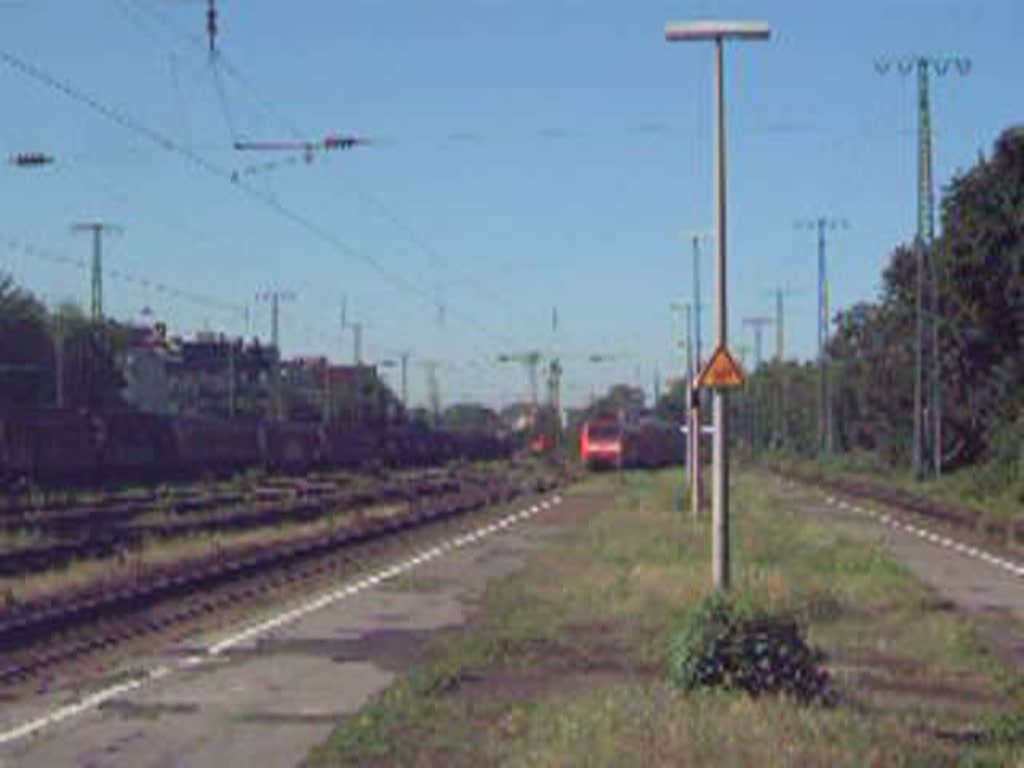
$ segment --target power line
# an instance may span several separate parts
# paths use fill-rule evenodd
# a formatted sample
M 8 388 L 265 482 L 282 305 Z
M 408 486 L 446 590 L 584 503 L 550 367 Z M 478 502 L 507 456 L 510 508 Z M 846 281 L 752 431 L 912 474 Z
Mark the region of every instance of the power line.
M 175 287 L 123 269 L 109 269 L 104 271 L 104 276 L 143 287 L 171 297 L 218 310 L 242 315 L 247 309 L 242 305 L 229 302 L 200 293 Z M 83 259 L 64 255 L 12 237 L 7 237 L 7 246 L 13 250 L 19 250 L 28 255 L 48 262 L 63 264 L 85 270 L 90 268 Z
M 257 189 L 238 179 L 232 180 L 232 174 L 191 149 L 180 144 L 166 135 L 119 111 L 107 106 L 94 97 L 59 79 L 6 50 L 0 50 L 0 61 L 21 74 L 46 86 L 83 105 L 122 128 L 146 139 L 168 152 L 179 155 L 210 175 L 231 182 L 233 186 L 331 248 L 346 256 L 363 262 L 387 281 L 419 298 L 429 305 L 434 306 L 434 296 L 415 282 L 390 269 L 373 257 L 357 250 L 312 220 L 286 206 L 274 195 Z M 503 335 L 493 333 L 464 313 L 460 311 L 455 313 L 465 318 L 469 328 L 493 341 L 507 342 Z

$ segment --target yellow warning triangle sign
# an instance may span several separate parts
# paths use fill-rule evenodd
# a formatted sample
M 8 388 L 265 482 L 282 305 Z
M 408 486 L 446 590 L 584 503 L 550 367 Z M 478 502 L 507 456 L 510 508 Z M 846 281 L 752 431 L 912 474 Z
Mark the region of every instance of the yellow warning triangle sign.
M 704 388 L 725 388 L 741 386 L 744 382 L 745 376 L 741 368 L 724 345 L 718 347 L 699 374 L 697 380 L 697 387 Z

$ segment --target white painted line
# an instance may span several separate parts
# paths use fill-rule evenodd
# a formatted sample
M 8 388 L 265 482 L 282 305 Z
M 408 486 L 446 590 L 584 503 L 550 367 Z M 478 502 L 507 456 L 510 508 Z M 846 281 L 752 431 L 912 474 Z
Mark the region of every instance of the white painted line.
M 295 608 L 283 612 L 262 622 L 238 631 L 207 647 L 204 654 L 187 656 L 173 667 L 161 665 L 150 670 L 139 678 L 107 688 L 83 698 L 77 702 L 56 709 L 48 714 L 0 733 L 0 745 L 18 741 L 33 735 L 44 729 L 101 706 L 106 702 L 137 689 L 147 682 L 163 679 L 176 671 L 197 667 L 209 659 L 217 657 L 246 641 L 263 635 L 333 603 L 351 596 L 419 565 L 527 518 L 539 512 L 541 508 L 533 504 L 529 509 L 510 514 L 498 522 L 446 541 L 414 556 L 343 587 L 331 591 Z M 551 501 L 556 504 L 561 503 L 562 497 L 556 495 Z M 551 503 L 541 501 L 541 507 L 550 509 Z
M 148 673 L 148 678 L 151 680 L 159 680 L 171 673 L 171 668 L 164 665 L 162 665 L 152 669 Z
M 143 679 L 137 679 L 107 688 L 84 698 L 78 702 L 58 709 L 50 713 L 8 731 L 0 734 L 0 745 L 16 741 L 32 735 L 45 728 L 59 723 L 86 711 L 98 707 L 112 699 L 143 686 Z

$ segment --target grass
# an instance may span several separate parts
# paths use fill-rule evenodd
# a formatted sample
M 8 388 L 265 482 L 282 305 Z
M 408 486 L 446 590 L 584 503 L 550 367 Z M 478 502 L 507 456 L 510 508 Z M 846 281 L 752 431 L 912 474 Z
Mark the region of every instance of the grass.
M 569 494 L 607 500 L 603 509 L 571 527 L 533 555 L 528 570 L 488 587 L 470 628 L 438 637 L 427 661 L 342 725 L 308 757 L 310 766 L 377 765 L 645 766 L 650 765 L 1001 765 L 1024 758 L 1024 724 L 1012 713 L 1024 710 L 1019 682 L 983 649 L 964 620 L 941 605 L 878 547 L 800 517 L 779 499 L 775 485 L 754 474 L 739 475 L 734 492 L 736 590 L 770 610 L 796 613 L 807 627 L 810 641 L 828 652 L 843 702 L 835 710 L 800 706 L 790 701 L 711 692 L 685 694 L 665 681 L 666 649 L 681 610 L 707 594 L 709 529 L 670 509 L 678 473 L 599 476 Z

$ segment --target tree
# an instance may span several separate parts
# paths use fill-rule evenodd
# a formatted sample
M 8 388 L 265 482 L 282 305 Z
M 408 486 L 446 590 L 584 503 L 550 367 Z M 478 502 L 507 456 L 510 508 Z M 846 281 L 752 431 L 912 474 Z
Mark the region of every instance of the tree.
M 46 404 L 52 397 L 53 349 L 46 323 L 46 309 L 34 296 L 15 285 L 10 275 L 0 274 L 0 404 L 4 407 L 36 407 Z

